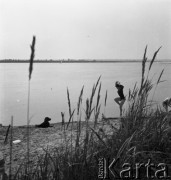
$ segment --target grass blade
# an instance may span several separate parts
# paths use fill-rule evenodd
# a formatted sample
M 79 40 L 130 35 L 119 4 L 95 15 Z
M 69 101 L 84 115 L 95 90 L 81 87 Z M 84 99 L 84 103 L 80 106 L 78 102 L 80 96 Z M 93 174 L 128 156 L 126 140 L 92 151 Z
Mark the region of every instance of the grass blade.
M 94 133 L 103 144 L 108 148 L 108 147 L 101 137 L 100 136 L 94 129 L 89 126 L 89 127 Z
M 82 98 L 83 94 L 84 86 L 83 86 L 81 91 L 80 94 L 78 102 L 77 111 L 77 116 L 79 114 L 80 106 L 82 102 Z
M 74 109 L 70 117 L 68 122 L 66 130 L 67 128 L 68 130 L 68 127 L 72 118 L 75 111 L 75 109 Z
M 163 69 L 158 79 L 157 84 L 159 83 L 164 71 L 164 69 Z
M 105 101 L 105 106 L 106 108 L 107 100 L 107 91 L 106 89 Z
M 149 72 L 155 59 L 157 55 L 157 54 L 161 48 L 162 46 L 154 53 L 154 54 L 152 59 L 150 63 L 149 70 Z
M 100 95 L 101 87 L 101 82 L 99 87 L 97 99 L 96 110 L 97 111 L 100 99 Z
M 71 115 L 71 105 L 70 100 L 69 91 L 67 87 L 67 97 L 68 101 L 69 113 L 70 117 Z

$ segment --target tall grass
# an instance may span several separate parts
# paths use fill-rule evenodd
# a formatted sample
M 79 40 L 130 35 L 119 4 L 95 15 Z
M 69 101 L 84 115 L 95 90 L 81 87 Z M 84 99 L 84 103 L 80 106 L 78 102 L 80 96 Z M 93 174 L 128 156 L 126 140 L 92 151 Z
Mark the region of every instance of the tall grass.
M 68 105 L 70 117 L 68 121 L 67 126 L 63 131 L 65 139 L 63 144 L 51 150 L 46 149 L 44 154 L 39 156 L 36 166 L 30 169 L 28 177 L 24 176 L 24 168 L 17 172 L 16 179 L 46 179 L 69 180 L 92 180 L 97 179 L 99 170 L 98 161 L 99 158 L 114 159 L 112 158 L 118 159 L 117 165 L 115 166 L 118 172 L 122 169 L 123 163 L 131 163 L 132 167 L 137 162 L 146 162 L 150 158 L 153 163 L 157 164 L 163 162 L 171 164 L 170 152 L 171 150 L 171 143 L 169 140 L 167 132 L 168 126 L 168 119 L 166 114 L 157 106 L 155 110 L 152 111 L 152 105 L 149 101 L 149 95 L 154 86 L 152 81 L 149 77 L 152 66 L 159 50 L 156 51 L 149 65 L 149 71 L 145 77 L 147 57 L 146 58 L 147 48 L 146 46 L 142 62 L 142 76 L 139 88 L 136 82 L 132 90 L 129 90 L 128 101 L 128 108 L 125 113 L 125 118 L 121 118 L 121 125 L 119 129 L 114 128 L 111 136 L 107 134 L 101 135 L 98 125 L 99 115 L 101 108 L 100 102 L 101 94 L 101 87 L 100 76 L 94 85 L 90 97 L 86 99 L 85 119 L 83 119 L 82 102 L 84 86 L 82 88 L 78 99 L 77 108 L 77 120 L 75 121 L 76 131 L 74 131 L 74 125 L 73 121 L 75 109 L 72 112 L 70 98 L 68 88 L 67 91 Z M 157 87 L 161 81 L 163 70 L 160 74 L 156 84 Z M 105 101 L 105 105 L 106 107 L 107 96 L 107 92 L 106 90 Z M 71 131 L 70 136 L 65 134 Z M 97 99 L 95 97 L 97 91 Z M 104 127 L 101 127 L 102 132 Z M 71 123 L 71 129 L 69 127 Z M 142 180 L 145 174 L 143 174 Z
M 30 46 L 31 50 L 30 60 L 29 71 L 28 87 L 28 97 L 27 112 L 27 163 L 28 163 L 27 167 L 27 171 L 29 171 L 29 159 L 30 153 L 29 155 L 30 150 L 29 147 L 30 149 L 29 144 L 30 141 L 29 136 L 30 138 L 29 130 L 29 126 L 30 118 L 29 120 L 30 106 L 30 85 L 31 77 L 33 69 L 33 62 L 35 54 L 35 46 L 36 38 L 37 37 L 33 36 L 32 45 Z

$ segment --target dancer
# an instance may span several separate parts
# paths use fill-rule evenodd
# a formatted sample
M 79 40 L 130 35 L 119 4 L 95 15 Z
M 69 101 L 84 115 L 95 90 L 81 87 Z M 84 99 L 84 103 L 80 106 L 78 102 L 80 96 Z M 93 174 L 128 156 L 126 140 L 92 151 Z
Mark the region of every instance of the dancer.
M 117 81 L 116 80 L 115 87 L 119 90 L 117 91 L 119 96 L 120 97 L 118 97 L 114 99 L 117 104 L 119 105 L 120 109 L 120 116 L 122 116 L 122 110 L 123 104 L 124 104 L 126 99 L 125 98 L 123 91 L 124 86 L 119 83 L 121 82 Z

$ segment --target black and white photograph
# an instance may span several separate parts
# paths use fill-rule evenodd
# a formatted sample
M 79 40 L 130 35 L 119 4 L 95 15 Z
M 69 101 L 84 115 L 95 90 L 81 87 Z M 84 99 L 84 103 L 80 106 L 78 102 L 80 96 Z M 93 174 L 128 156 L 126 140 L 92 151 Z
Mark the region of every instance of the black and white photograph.
M 93 180 L 100 179 L 117 180 L 127 179 L 132 180 L 137 179 L 141 180 L 154 179 L 171 179 L 171 0 L 166 0 L 0 0 L 0 180 Z

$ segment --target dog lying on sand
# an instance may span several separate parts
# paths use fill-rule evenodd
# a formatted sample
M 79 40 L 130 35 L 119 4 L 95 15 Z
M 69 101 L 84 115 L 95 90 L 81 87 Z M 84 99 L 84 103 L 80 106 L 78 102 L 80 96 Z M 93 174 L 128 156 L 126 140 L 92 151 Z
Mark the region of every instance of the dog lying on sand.
M 47 117 L 45 117 L 44 122 L 38 125 L 35 125 L 35 127 L 44 128 L 53 127 L 52 125 L 51 127 L 49 121 L 51 121 L 51 118 Z

